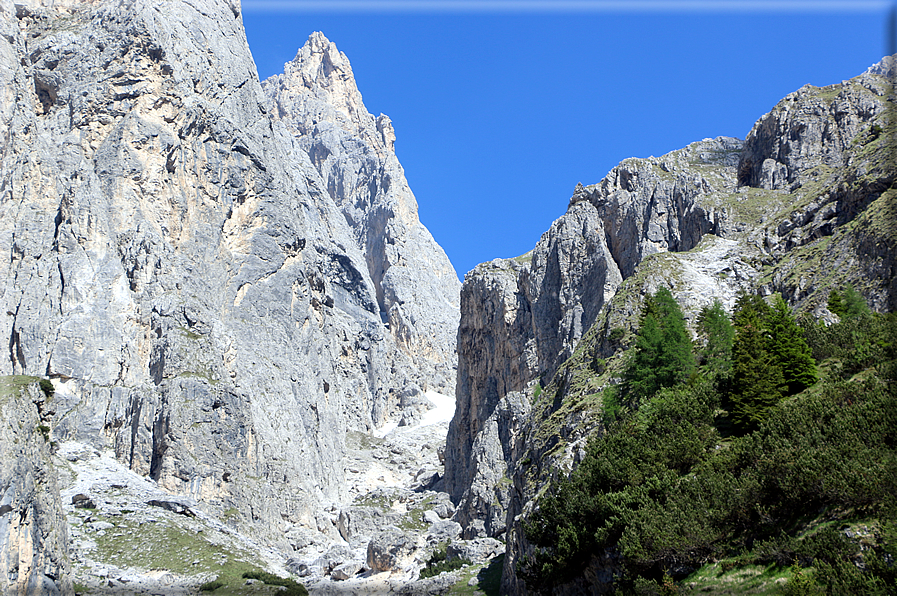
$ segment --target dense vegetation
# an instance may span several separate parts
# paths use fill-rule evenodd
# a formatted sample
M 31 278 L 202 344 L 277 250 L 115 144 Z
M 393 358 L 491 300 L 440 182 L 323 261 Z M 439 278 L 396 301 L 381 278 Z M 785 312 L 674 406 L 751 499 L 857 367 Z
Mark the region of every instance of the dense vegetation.
M 753 295 L 739 298 L 731 323 L 719 303 L 705 310 L 697 323 L 702 337 L 693 350 L 691 365 L 681 363 L 682 337 L 665 329 L 679 326 L 681 316 L 662 290 L 649 300 L 623 379 L 619 412 L 603 434 L 590 442 L 586 457 L 569 478 L 554 483 L 525 524 L 525 533 L 537 550 L 517 568 L 531 590 L 544 593 L 572 579 L 612 575 L 613 587 L 621 594 L 676 593 L 683 578 L 714 561 L 731 567 L 755 564 L 775 568 L 791 578 L 779 591 L 794 594 L 897 594 L 897 409 L 895 337 L 897 316 L 873 314 L 851 294 L 839 323 L 826 327 L 807 320 L 798 324 L 780 297 L 771 304 Z M 871 528 L 861 542 L 850 529 L 859 526 Z M 645 367 L 658 359 L 674 366 Z

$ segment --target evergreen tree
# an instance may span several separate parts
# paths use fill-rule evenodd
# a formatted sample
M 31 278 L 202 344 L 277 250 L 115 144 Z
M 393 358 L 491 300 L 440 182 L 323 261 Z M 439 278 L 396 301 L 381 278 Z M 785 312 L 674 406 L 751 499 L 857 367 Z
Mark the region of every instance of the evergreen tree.
M 853 286 L 848 284 L 844 288 L 843 293 L 839 293 L 835 289 L 830 292 L 827 304 L 828 310 L 840 317 L 841 319 L 857 317 L 869 314 L 871 312 L 864 298 Z
M 768 327 L 770 344 L 769 348 L 782 372 L 788 395 L 793 395 L 814 384 L 818 379 L 815 362 L 812 357 L 811 351 L 803 338 L 803 331 L 792 316 L 791 311 L 780 295 L 777 295 L 768 319 Z
M 706 344 L 700 352 L 702 362 L 713 372 L 728 372 L 731 368 L 732 349 L 735 331 L 720 301 L 716 299 L 711 306 L 704 307 L 698 317 L 698 324 L 699 330 L 706 340 Z
M 772 316 L 772 310 L 761 297 L 754 295 L 741 295 L 736 303 L 734 321 L 736 330 L 733 345 L 732 372 L 732 399 L 733 405 L 731 415 L 734 422 L 743 429 L 754 427 L 765 419 L 769 409 L 781 400 L 786 386 L 784 376 L 777 360 L 770 350 L 769 322 Z
M 848 285 L 844 288 L 843 297 L 843 306 L 844 314 L 838 316 L 852 318 L 867 315 L 871 312 L 863 296 L 854 289 L 852 285 Z
M 829 295 L 827 303 L 827 307 L 829 311 L 841 318 L 845 317 L 846 311 L 843 299 L 840 293 L 835 290 L 832 290 Z
M 694 359 L 692 355 L 692 345 L 682 312 L 668 288 L 662 286 L 653 296 L 649 296 L 645 305 L 633 352 L 623 376 L 625 390 L 629 397 L 640 398 L 649 397 L 664 387 L 671 387 L 685 380 L 694 370 Z

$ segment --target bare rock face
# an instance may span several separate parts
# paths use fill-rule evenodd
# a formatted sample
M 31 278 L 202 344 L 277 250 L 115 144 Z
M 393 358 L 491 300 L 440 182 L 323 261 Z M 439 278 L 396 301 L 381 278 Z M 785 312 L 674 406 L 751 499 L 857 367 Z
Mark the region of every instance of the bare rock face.
M 0 591 L 5 594 L 26 594 L 38 596 L 73 594 L 67 539 L 67 527 L 60 500 L 55 470 L 52 465 L 49 432 L 50 414 L 45 395 L 38 387 L 37 379 L 24 377 L 0 379 L 0 482 L 4 492 L 0 500 Z
M 871 122 L 885 111 L 887 105 L 882 100 L 892 89 L 895 58 L 889 57 L 856 78 L 823 88 L 807 85 L 785 97 L 775 108 L 756 122 L 746 140 L 744 150 L 739 162 L 739 184 L 769 189 L 796 188 L 820 176 L 828 168 L 839 168 L 846 162 L 850 146 Z
M 690 161 L 702 160 L 731 169 L 728 181 L 734 187 L 734 167 L 742 142 L 724 137 L 702 142 L 658 159 L 624 161 L 595 186 L 577 186 L 566 213 L 553 223 L 531 253 L 515 259 L 494 261 L 480 265 L 467 275 L 462 291 L 462 313 L 458 336 L 459 366 L 456 413 L 449 429 L 446 448 L 446 488 L 459 507 L 455 517 L 465 525 L 465 538 L 480 535 L 497 536 L 505 530 L 504 513 L 508 499 L 494 496 L 497 479 L 509 477 L 522 446 L 510 441 L 497 450 L 496 438 L 518 436 L 529 412 L 526 396 L 515 398 L 519 405 L 496 408 L 510 392 L 530 391 L 534 381 L 546 387 L 615 294 L 623 279 L 631 276 L 642 259 L 659 252 L 684 251 L 695 247 L 705 233 L 723 233 L 726 214 L 707 198 L 726 181 L 722 178 L 710 180 L 688 166 Z
M 368 212 L 356 205 L 356 195 L 332 193 L 333 171 L 316 167 L 312 141 L 284 124 L 292 122 L 286 110 L 273 118 L 245 39 L 238 1 L 128 2 L 2 4 L 0 48 L 0 248 L 9 258 L 0 263 L 0 330 L 11 339 L 8 357 L 0 361 L 0 374 L 35 374 L 56 379 L 59 405 L 52 421 L 54 438 L 113 448 L 118 459 L 168 490 L 192 497 L 214 510 L 234 508 L 264 536 L 280 540 L 284 529 L 299 524 L 314 528 L 319 505 L 339 501 L 346 491 L 343 458 L 347 430 L 367 431 L 402 416 L 402 396 L 434 385 L 451 387 L 457 279 L 443 252 L 416 219 L 416 208 L 393 153 L 384 151 L 390 132 L 385 120 L 342 132 L 308 131 L 353 146 L 350 162 L 362 171 L 372 165 L 361 156 L 382 153 L 381 192 L 372 193 Z M 356 91 L 352 114 L 367 117 Z M 321 110 L 328 97 L 315 95 Z M 351 208 L 358 221 L 346 221 Z
M 285 64 L 284 74 L 271 77 L 263 83 L 271 112 L 295 137 L 295 142 L 309 157 L 324 181 L 329 195 L 342 212 L 352 232 L 357 247 L 364 256 L 367 270 L 374 287 L 378 309 L 396 343 L 422 370 L 427 370 L 430 387 L 444 393 L 454 393 L 456 354 L 454 348 L 458 317 L 460 283 L 448 259 L 419 220 L 417 204 L 394 152 L 395 134 L 390 118 L 382 114 L 376 118 L 365 109 L 348 60 L 322 33 L 312 33 L 293 61 Z

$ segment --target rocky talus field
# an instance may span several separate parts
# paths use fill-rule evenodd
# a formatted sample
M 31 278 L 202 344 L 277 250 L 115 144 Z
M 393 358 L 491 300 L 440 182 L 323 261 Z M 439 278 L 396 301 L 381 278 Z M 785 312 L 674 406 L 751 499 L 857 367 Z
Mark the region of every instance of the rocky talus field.
M 418 218 L 418 207 L 395 153 L 396 134 L 389 116 L 368 114 L 347 57 L 320 32 L 312 32 L 282 73 L 260 82 L 244 31 L 239 0 L 1 0 L 0 22 L 0 255 L 0 330 L 9 341 L 0 365 L 0 592 L 19 595 L 126 594 L 531 594 L 539 591 L 520 571 L 539 550 L 525 531 L 545 495 L 583 461 L 590 441 L 609 432 L 607 391 L 619 387 L 647 296 L 667 287 L 683 310 L 689 332 L 695 335 L 701 310 L 716 300 L 730 313 L 742 294 L 780 295 L 794 311 L 827 325 L 840 320 L 828 307 L 830 292 L 851 286 L 877 314 L 897 308 L 895 57 L 888 57 L 851 80 L 796 90 L 760 118 L 745 138 L 704 139 L 660 157 L 627 158 L 595 184 L 576 184 L 567 209 L 527 255 L 480 264 L 460 282 L 448 258 Z M 618 547 L 610 547 L 567 583 L 545 591 L 558 594 L 613 593 L 622 574 Z M 847 531 L 877 548 L 881 524 L 862 521 Z M 706 585 L 707 572 L 683 582 L 676 567 L 677 591 Z

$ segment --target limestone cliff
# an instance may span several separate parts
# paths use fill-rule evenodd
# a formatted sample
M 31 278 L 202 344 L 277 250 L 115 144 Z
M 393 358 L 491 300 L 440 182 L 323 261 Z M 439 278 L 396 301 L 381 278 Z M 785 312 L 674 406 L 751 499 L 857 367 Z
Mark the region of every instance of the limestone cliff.
M 797 309 L 823 315 L 828 291 L 851 282 L 877 310 L 895 309 L 895 191 L 894 58 L 890 56 L 855 79 L 823 88 L 807 86 L 787 97 L 756 124 L 744 142 L 731 138 L 706 139 L 658 158 L 626 159 L 596 185 L 577 186 L 568 208 L 527 256 L 481 264 L 465 278 L 462 295 L 456 415 L 450 426 L 446 451 L 446 481 L 467 535 L 506 535 L 508 545 L 502 591 L 525 594 L 525 586 L 515 575 L 516 562 L 530 549 L 518 525 L 551 478 L 577 465 L 589 435 L 602 431 L 600 389 L 618 381 L 622 353 L 636 328 L 643 296 L 666 284 L 685 309 L 689 324 L 702 307 L 718 297 L 730 309 L 739 291 L 780 292 Z M 592 579 L 605 576 L 606 569 L 590 569 Z M 551 399 L 540 398 L 543 388 L 550 388 Z
M 71 567 L 68 556 L 67 527 L 61 506 L 55 471 L 51 459 L 50 429 L 49 424 L 52 414 L 46 395 L 38 386 L 38 378 L 18 376 L 0 379 L 0 486 L 3 492 L 0 500 L 0 591 L 4 594 L 54 595 L 72 593 Z
M 114 449 L 117 458 L 165 489 L 192 496 L 214 511 L 236 509 L 239 521 L 275 541 L 296 526 L 315 527 L 320 506 L 345 497 L 345 433 L 368 430 L 423 409 L 421 390 L 452 386 L 454 376 L 453 329 L 457 319 L 457 279 L 444 254 L 417 219 L 416 205 L 388 143 L 387 119 L 369 123 L 357 90 L 351 99 L 358 127 L 301 132 L 290 127 L 308 116 L 278 99 L 276 117 L 263 90 L 244 36 L 239 1 L 0 3 L 0 250 L 9 257 L 0 264 L 0 328 L 9 341 L 8 357 L 0 361 L 0 373 L 51 377 L 57 393 L 56 413 L 49 422 L 55 441 L 74 440 Z M 350 186 L 351 172 L 339 183 L 316 151 L 332 142 L 351 146 L 346 162 L 361 171 L 380 165 L 370 197 L 332 192 L 333 185 Z M 313 108 L 333 115 L 344 108 L 337 98 L 318 93 Z M 340 82 L 354 89 L 346 61 Z M 319 35 L 306 48 L 331 47 Z
M 343 213 L 367 265 L 367 271 L 373 284 L 380 313 L 400 348 L 414 360 L 416 366 L 429 372 L 430 386 L 446 393 L 454 392 L 456 356 L 454 346 L 457 328 L 460 283 L 447 257 L 418 219 L 417 205 L 394 151 L 396 137 L 389 117 L 383 114 L 375 118 L 365 110 L 347 57 L 320 33 L 313 33 L 292 62 L 287 63 L 283 74 L 274 76 L 262 82 L 273 117 L 282 122 L 293 135 L 298 146 L 308 155 L 326 184 L 327 192 Z

